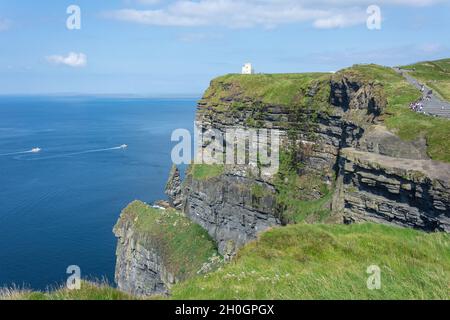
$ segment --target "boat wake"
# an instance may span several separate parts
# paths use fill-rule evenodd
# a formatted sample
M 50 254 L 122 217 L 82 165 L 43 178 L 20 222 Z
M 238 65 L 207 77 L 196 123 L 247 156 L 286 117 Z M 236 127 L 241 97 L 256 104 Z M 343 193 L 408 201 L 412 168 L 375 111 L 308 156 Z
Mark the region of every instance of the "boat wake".
M 38 153 L 42 151 L 42 149 L 40 148 L 33 148 L 33 149 L 26 151 L 16 152 L 0 154 L 0 156 L 8 156 L 21 155 L 25 154 Z
M 31 161 L 42 160 L 62 158 L 86 154 L 104 152 L 118 150 L 122 150 L 128 148 L 128 145 L 124 144 L 119 146 L 110 148 L 96 149 L 82 151 L 63 154 L 58 154 L 49 156 L 37 157 L 27 157 L 27 155 L 34 153 L 39 153 L 43 150 L 39 148 L 34 149 L 24 152 L 12 153 L 6 154 L 0 154 L 0 156 L 17 156 L 13 159 L 20 160 L 26 160 Z

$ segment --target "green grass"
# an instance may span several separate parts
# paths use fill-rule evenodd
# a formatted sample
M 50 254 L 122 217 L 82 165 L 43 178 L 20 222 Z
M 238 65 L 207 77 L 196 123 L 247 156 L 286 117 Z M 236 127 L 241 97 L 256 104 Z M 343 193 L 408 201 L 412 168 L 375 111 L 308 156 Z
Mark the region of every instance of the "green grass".
M 224 165 L 216 165 L 198 164 L 194 164 L 190 166 L 189 171 L 188 173 L 192 175 L 192 177 L 196 180 L 208 180 L 212 178 L 217 177 L 223 174 L 224 170 Z
M 192 222 L 181 213 L 174 210 L 161 210 L 155 209 L 139 201 L 135 201 L 125 208 L 118 223 L 118 228 L 123 223 L 130 222 L 134 225 L 133 229 L 138 237 L 141 244 L 145 247 L 152 248 L 157 251 L 168 271 L 181 280 L 197 275 L 197 272 L 213 257 L 218 255 L 215 244 L 206 231 L 198 225 Z
M 253 184 L 251 188 L 251 192 L 252 196 L 257 198 L 261 198 L 269 194 L 270 194 L 266 189 L 266 188 L 259 184 L 255 184 L 257 183 Z
M 425 83 L 426 85 L 430 87 L 440 95 L 440 96 L 450 102 L 450 59 L 442 59 L 442 60 L 422 62 L 402 67 L 401 69 L 410 70 L 410 75 Z
M 384 121 L 387 127 L 401 138 L 405 140 L 414 140 L 422 136 L 426 138 L 428 146 L 427 152 L 432 159 L 446 162 L 450 162 L 450 121 L 447 119 L 428 116 L 414 112 L 409 109 L 409 103 L 418 99 L 421 95 L 419 91 L 411 85 L 400 75 L 390 68 L 374 65 L 358 65 L 343 71 L 352 73 L 367 79 L 375 80 L 382 84 L 388 101 L 388 106 L 384 117 Z
M 173 286 L 171 299 L 207 300 L 228 299 L 450 299 L 450 235 L 443 233 L 430 234 L 418 231 L 377 224 L 361 224 L 349 225 L 297 224 L 270 230 L 262 234 L 257 241 L 248 244 L 239 253 L 235 260 L 212 273 L 192 278 Z M 0 299 L 47 300 L 127 300 L 135 298 L 106 285 L 83 282 L 81 290 L 71 291 L 63 288 L 47 292 L 36 292 L 16 290 L 0 290 Z M 368 277 L 367 268 L 373 264 L 381 268 L 381 290 L 369 290 L 366 285 Z
M 82 281 L 80 290 L 69 290 L 66 288 L 62 288 L 51 291 L 43 292 L 39 292 L 26 290 L 12 289 L 6 289 L 0 290 L 0 300 L 135 300 L 136 298 L 120 291 L 106 284 Z
M 249 244 L 241 250 L 236 260 L 216 272 L 178 284 L 173 289 L 173 299 L 450 299 L 450 234 L 428 234 L 413 230 L 374 224 L 346 225 L 317 225 L 299 224 L 271 230 L 261 235 L 258 241 Z M 381 290 L 368 290 L 366 285 L 368 276 L 366 270 L 371 264 L 381 267 Z
M 286 223 L 317 222 L 322 222 L 332 213 L 329 206 L 333 193 L 320 179 L 321 178 L 309 175 L 299 176 L 295 174 L 291 174 L 284 177 L 284 180 L 277 183 L 277 203 L 284 207 L 283 215 L 283 219 Z M 318 199 L 306 199 L 301 196 L 305 193 L 309 192 L 316 187 L 322 196 Z
M 253 99 L 269 105 L 289 105 L 296 104 L 299 100 L 315 81 L 326 81 L 330 78 L 330 74 L 324 73 L 305 73 L 303 74 L 263 74 L 247 75 L 231 74 L 214 79 L 203 97 L 211 103 L 220 103 L 224 99 L 232 97 L 238 97 L 242 98 L 249 97 Z M 241 110 L 246 107 L 241 104 L 237 105 L 235 104 L 231 105 L 237 110 Z
M 325 183 L 320 175 L 311 173 L 298 174 L 298 170 L 301 170 L 301 166 L 293 155 L 293 153 L 283 149 L 280 155 L 280 163 L 279 170 L 273 182 L 275 186 L 277 203 L 282 208 L 282 218 L 285 223 L 318 222 L 322 222 L 332 213 L 329 206 L 333 193 L 332 188 Z M 312 195 L 320 194 L 322 196 L 318 199 L 314 198 Z

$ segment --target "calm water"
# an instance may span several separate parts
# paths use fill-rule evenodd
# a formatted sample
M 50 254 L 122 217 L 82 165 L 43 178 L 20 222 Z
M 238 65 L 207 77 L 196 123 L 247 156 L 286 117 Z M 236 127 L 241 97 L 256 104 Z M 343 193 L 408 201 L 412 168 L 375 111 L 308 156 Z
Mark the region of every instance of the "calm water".
M 116 243 L 112 230 L 122 208 L 135 199 L 151 202 L 164 197 L 163 190 L 171 164 L 170 153 L 172 144 L 170 140 L 172 129 L 193 127 L 196 100 L 116 99 L 108 98 L 0 97 L 0 286 L 15 284 L 41 289 L 65 282 L 67 265 L 80 265 L 83 277 L 105 278 L 113 282 Z M 21 153 L 36 147 L 42 148 L 41 153 Z M 121 144 L 128 144 L 128 149 L 117 149 Z

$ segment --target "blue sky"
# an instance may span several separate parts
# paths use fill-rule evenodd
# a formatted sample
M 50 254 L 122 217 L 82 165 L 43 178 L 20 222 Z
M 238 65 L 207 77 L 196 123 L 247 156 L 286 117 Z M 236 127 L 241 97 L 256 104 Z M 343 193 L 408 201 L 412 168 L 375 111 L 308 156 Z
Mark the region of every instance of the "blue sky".
M 431 59 L 450 57 L 450 1 L 436 0 L 203 0 L 82 0 L 75 1 L 33 0 L 10 1 L 0 0 L 0 94 L 38 94 L 57 93 L 173 95 L 200 95 L 213 77 L 224 74 L 239 72 L 243 63 L 252 62 L 257 71 L 270 73 L 285 72 L 333 71 L 357 63 L 377 63 L 385 65 L 396 65 Z M 81 30 L 66 29 L 67 7 L 73 4 L 81 8 Z M 381 30 L 369 30 L 366 25 L 367 15 L 366 10 L 369 5 L 377 5 L 381 10 Z

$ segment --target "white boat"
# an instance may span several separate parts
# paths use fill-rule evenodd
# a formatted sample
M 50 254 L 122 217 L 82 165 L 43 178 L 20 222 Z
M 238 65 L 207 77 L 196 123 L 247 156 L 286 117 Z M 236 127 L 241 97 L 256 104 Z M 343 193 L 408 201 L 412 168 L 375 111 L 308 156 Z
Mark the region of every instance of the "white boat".
M 39 153 L 41 150 L 41 148 L 34 148 L 29 152 L 34 153 Z
M 128 147 L 128 145 L 124 144 L 119 147 L 123 149 L 124 149 Z

